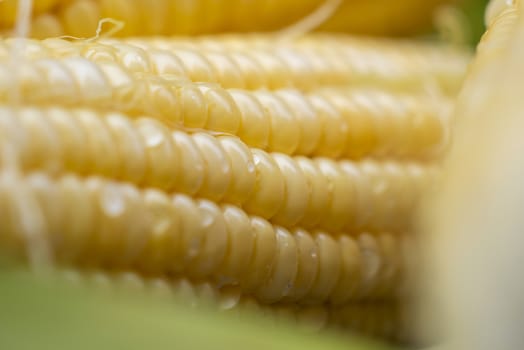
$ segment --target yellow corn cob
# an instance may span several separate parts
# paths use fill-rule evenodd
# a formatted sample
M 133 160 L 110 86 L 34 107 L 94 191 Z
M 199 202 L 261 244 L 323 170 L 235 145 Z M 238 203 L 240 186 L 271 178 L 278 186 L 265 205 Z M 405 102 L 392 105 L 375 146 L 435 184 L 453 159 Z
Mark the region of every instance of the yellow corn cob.
M 234 287 L 219 287 L 207 282 L 194 283 L 184 279 L 152 278 L 144 277 L 129 271 L 111 272 L 92 270 L 86 271 L 72 270 L 58 270 L 58 277 L 78 286 L 85 286 L 108 293 L 118 294 L 122 291 L 163 298 L 170 298 L 177 297 L 194 307 L 207 307 L 231 314 L 241 315 L 250 312 L 254 312 L 277 326 L 283 322 L 293 322 L 300 326 L 306 331 L 320 331 L 334 325 L 344 331 L 358 331 L 366 334 L 398 341 L 406 341 L 407 321 L 399 304 L 395 302 L 381 302 L 348 304 L 342 307 L 326 305 L 321 306 L 293 304 L 262 304 Z
M 492 1 L 486 14 L 487 31 L 484 35 L 466 81 L 465 87 L 457 101 L 457 112 L 454 143 L 446 159 L 443 178 L 438 191 L 428 207 L 424 228 L 427 232 L 425 253 L 431 265 L 424 271 L 434 273 L 419 281 L 425 283 L 430 309 L 423 310 L 425 315 L 438 315 L 432 330 L 444 335 L 452 348 L 490 349 L 501 342 L 513 348 L 522 348 L 524 343 L 519 326 L 519 316 L 512 311 L 523 306 L 522 294 L 514 291 L 522 290 L 522 280 L 517 277 L 522 263 L 522 230 L 523 224 L 521 212 L 523 195 L 520 181 L 523 173 L 522 150 L 523 111 L 522 94 L 524 23 L 524 7 L 522 1 L 502 1 Z M 477 290 L 486 290 L 475 297 L 471 297 Z M 440 287 L 429 292 L 436 284 Z
M 275 36 L 229 37 L 194 39 L 131 39 L 123 41 L 70 42 L 58 39 L 21 41 L 15 69 L 12 58 L 15 40 L 0 41 L 0 222 L 0 247 L 11 249 L 38 267 L 44 260 L 81 271 L 95 269 L 110 273 L 129 271 L 139 278 L 186 279 L 212 293 L 235 290 L 239 298 L 277 306 L 278 313 L 295 315 L 298 309 L 319 310 L 327 316 L 326 323 L 394 336 L 406 336 L 390 320 L 398 320 L 397 305 L 403 297 L 412 296 L 405 277 L 415 264 L 411 220 L 421 192 L 432 185 L 439 170 L 438 159 L 448 143 L 449 114 L 468 59 L 467 53 L 406 42 L 396 48 L 394 42 L 353 39 L 345 36 L 311 36 L 295 40 L 275 41 Z
M 353 162 L 349 161 L 336 162 L 325 158 L 290 157 L 282 154 L 269 154 L 260 150 L 247 148 L 238 138 L 230 136 L 213 137 L 204 133 L 189 134 L 179 131 L 172 132 L 161 124 L 151 119 L 141 118 L 130 122 L 126 116 L 116 113 L 100 114 L 86 109 L 34 108 L 16 109 L 0 108 L 1 146 L 9 143 L 20 152 L 21 166 L 26 169 L 44 169 L 54 172 L 73 171 L 80 174 L 88 173 L 101 175 L 167 191 L 175 191 L 240 205 L 249 213 L 260 216 L 287 227 L 298 225 L 309 228 L 319 227 L 331 230 L 356 229 L 405 229 L 409 226 L 411 215 L 420 192 L 431 183 L 437 172 L 437 167 L 412 162 L 372 161 Z
M 183 195 L 168 196 L 156 190 L 139 190 L 132 186 L 94 178 L 81 180 L 73 176 L 66 176 L 54 181 L 42 173 L 22 178 L 5 173 L 1 178 L 0 201 L 3 222 L 2 243 L 23 253 L 26 247 L 31 247 L 33 237 L 44 239 L 51 253 L 59 263 L 113 269 L 136 269 L 150 275 L 181 274 L 195 280 L 213 280 L 220 285 L 239 285 L 242 290 L 265 302 L 287 301 L 314 303 L 332 302 L 340 305 L 350 300 L 364 300 L 395 297 L 406 292 L 401 276 L 411 255 L 411 247 L 405 244 L 403 236 L 360 234 L 355 236 L 341 235 L 334 237 L 320 231 L 310 232 L 300 229 L 288 230 L 282 227 L 272 225 L 263 219 L 247 215 L 239 208 L 229 205 L 219 206 L 207 200 L 195 200 Z
M 345 31 L 381 35 L 405 35 L 430 27 L 433 13 L 437 6 L 451 1 L 447 0 L 428 0 L 423 2 L 416 0 L 403 0 L 393 4 L 386 0 L 341 0 L 341 6 L 335 7 L 337 1 L 321 0 L 248 1 L 244 0 L 196 0 L 192 1 L 180 0 L 82 0 L 64 1 L 40 0 L 35 3 L 36 21 L 40 21 L 38 14 L 60 2 L 60 6 L 44 14 L 46 16 L 54 16 L 53 21 L 59 25 L 60 31 L 56 33 L 48 27 L 35 28 L 33 36 L 43 38 L 56 34 L 65 34 L 80 37 L 93 37 L 100 21 L 103 17 L 121 20 L 125 25 L 119 36 L 142 35 L 195 34 L 223 32 L 265 31 L 282 29 L 318 11 L 326 11 L 326 19 L 322 13 L 319 23 L 322 30 L 334 31 Z M 0 23 L 6 28 L 13 24 L 18 0 L 4 0 L 8 9 L 4 21 Z M 335 9 L 334 14 L 330 19 L 331 9 Z

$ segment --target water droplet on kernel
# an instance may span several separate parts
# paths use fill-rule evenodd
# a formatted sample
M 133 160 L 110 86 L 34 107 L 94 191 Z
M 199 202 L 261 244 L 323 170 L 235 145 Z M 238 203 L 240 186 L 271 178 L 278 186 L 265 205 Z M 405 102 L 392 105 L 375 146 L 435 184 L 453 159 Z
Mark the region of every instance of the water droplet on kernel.
M 163 133 L 159 130 L 153 129 L 154 128 L 150 128 L 147 130 L 147 134 L 145 142 L 147 147 L 157 147 L 163 143 L 164 141 L 164 137 Z
M 116 217 L 121 215 L 124 213 L 126 205 L 124 196 L 113 186 L 107 186 L 103 191 L 101 195 L 100 202 L 103 211 L 107 216 L 112 217 Z
M 204 208 L 203 209 L 201 212 L 201 222 L 203 227 L 206 228 L 212 226 L 215 221 L 214 215 L 208 210 Z
M 251 173 L 256 171 L 256 168 L 254 162 L 248 161 L 246 164 L 248 172 L 250 172 Z

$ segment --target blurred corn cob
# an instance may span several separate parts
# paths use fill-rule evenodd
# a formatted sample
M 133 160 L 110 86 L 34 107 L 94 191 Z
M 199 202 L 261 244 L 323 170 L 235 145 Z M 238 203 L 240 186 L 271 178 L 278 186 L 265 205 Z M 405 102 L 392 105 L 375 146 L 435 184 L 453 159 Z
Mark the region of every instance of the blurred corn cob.
M 15 24 L 17 19 L 17 15 L 19 0 L 4 0 L 0 2 L 0 28 L 12 28 Z M 32 7 L 34 16 L 39 16 L 39 15 L 51 12 L 59 3 L 66 2 L 63 0 L 33 0 Z
M 522 236 L 524 229 L 522 218 L 523 188 L 521 182 L 523 172 L 522 141 L 523 120 L 522 87 L 524 48 L 524 10 L 522 1 L 510 1 L 492 0 L 486 12 L 487 30 L 483 37 L 457 103 L 454 143 L 446 160 L 442 180 L 435 197 L 429 204 L 425 219 L 426 241 L 429 271 L 424 271 L 428 279 L 423 279 L 431 299 L 432 310 L 425 309 L 425 314 L 439 315 L 437 322 L 448 343 L 447 349 L 491 349 L 503 344 L 504 348 L 517 349 L 524 347 L 524 340 L 522 332 L 523 287 L 520 271 L 522 264 Z
M 404 321 L 395 321 L 401 300 L 411 295 L 405 277 L 415 264 L 412 220 L 421 192 L 430 187 L 439 171 L 439 160 L 449 141 L 451 103 L 460 85 L 470 55 L 460 50 L 414 43 L 313 35 L 294 40 L 275 40 L 276 36 L 226 37 L 191 39 L 158 39 L 102 40 L 89 42 L 52 39 L 41 41 L 25 40 L 19 47 L 7 39 L 0 44 L 0 157 L 0 209 L 2 246 L 37 265 L 44 261 L 82 271 L 95 269 L 111 273 L 130 271 L 141 278 L 186 279 L 196 285 L 202 282 L 219 292 L 233 288 L 242 297 L 276 308 L 316 307 L 329 316 L 325 323 L 398 339 L 408 339 Z M 11 53 L 17 48 L 21 58 L 13 68 Z
M 380 35 L 403 35 L 415 33 L 430 27 L 435 9 L 440 5 L 451 2 L 447 0 L 404 0 L 393 3 L 387 0 L 286 0 L 282 1 L 210 0 L 59 0 L 42 0 L 35 2 L 34 18 L 32 28 L 32 36 L 39 38 L 55 37 L 62 35 L 69 35 L 85 38 L 94 36 L 101 18 L 111 18 L 122 21 L 125 26 L 117 35 L 126 36 L 146 35 L 199 34 L 225 32 L 245 32 L 270 31 L 282 29 L 312 14 L 320 13 L 320 29 L 326 31 L 340 31 Z M 3 0 L 1 9 L 0 25 L 9 30 L 14 22 L 17 0 Z

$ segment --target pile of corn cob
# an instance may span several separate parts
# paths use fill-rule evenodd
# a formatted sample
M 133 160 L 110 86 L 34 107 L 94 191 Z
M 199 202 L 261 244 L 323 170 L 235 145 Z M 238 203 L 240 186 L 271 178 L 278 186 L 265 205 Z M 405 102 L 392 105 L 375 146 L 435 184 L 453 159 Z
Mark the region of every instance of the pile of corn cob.
M 439 174 L 439 161 L 449 142 L 452 106 L 470 58 L 467 51 L 442 45 L 386 39 L 368 39 L 339 34 L 307 34 L 297 38 L 273 34 L 232 34 L 195 37 L 128 37 L 121 39 L 98 38 L 87 40 L 49 38 L 44 40 L 3 38 L 0 42 L 0 245 L 38 267 L 46 264 L 70 269 L 69 277 L 93 276 L 95 281 L 125 280 L 135 285 L 182 291 L 196 298 L 210 298 L 226 309 L 252 305 L 308 323 L 318 329 L 329 325 L 398 340 L 410 338 L 400 303 L 412 295 L 406 276 L 416 263 L 412 219 L 421 195 Z M 70 29 L 65 33 L 91 37 L 100 17 L 97 6 L 108 6 L 108 14 L 126 22 L 126 35 L 196 32 L 177 28 L 153 28 L 171 10 L 177 24 L 189 23 L 207 32 L 223 29 L 212 21 L 222 21 L 220 9 L 208 10 L 213 17 L 191 18 L 177 6 L 164 13 L 160 0 L 143 12 L 122 1 L 63 1 L 60 5 L 73 10 L 50 12 L 45 17 L 83 27 L 84 33 Z M 35 9 L 43 13 L 57 2 L 35 1 Z M 145 22 L 143 32 L 130 18 L 139 12 Z M 5 7 L 1 23 L 12 23 Z M 232 29 L 247 30 L 240 23 Z

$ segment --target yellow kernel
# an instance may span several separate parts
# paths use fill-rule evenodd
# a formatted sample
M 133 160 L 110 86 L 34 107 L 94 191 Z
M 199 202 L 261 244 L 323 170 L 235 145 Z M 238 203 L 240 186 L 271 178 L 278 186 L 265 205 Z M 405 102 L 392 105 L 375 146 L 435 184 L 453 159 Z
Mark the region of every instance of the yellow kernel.
M 78 258 L 85 253 L 86 247 L 91 235 L 96 229 L 98 219 L 95 215 L 93 201 L 92 197 L 88 193 L 85 186 L 82 186 L 78 180 L 72 177 L 67 177 L 61 180 L 58 189 L 59 193 L 58 202 L 65 203 L 74 203 L 74 205 L 67 205 L 63 207 L 63 221 L 62 225 L 64 234 L 64 240 L 63 245 L 69 247 L 63 251 L 65 261 L 77 261 Z
M 256 234 L 252 228 L 249 217 L 239 208 L 229 205 L 225 205 L 222 210 L 229 237 L 229 246 L 223 266 L 221 268 L 221 276 L 220 277 L 237 282 L 249 273 L 248 265 L 255 248 Z
M 336 241 L 330 236 L 326 234 L 320 233 L 315 236 L 315 241 L 318 248 L 319 262 L 319 268 L 317 277 L 308 295 L 313 299 L 324 300 L 330 295 L 341 277 L 340 275 L 341 271 L 342 259 L 339 247 Z
M 194 85 L 190 85 L 182 83 L 175 88 L 177 98 L 181 106 L 181 113 L 184 126 L 191 128 L 200 128 L 204 129 L 209 115 L 207 102 L 204 96 L 198 87 Z
M 285 181 L 286 195 L 284 204 L 277 215 L 273 216 L 273 221 L 284 226 L 289 227 L 296 225 L 305 215 L 308 204 L 311 199 L 310 194 L 310 190 L 308 187 L 306 177 L 294 160 L 288 156 L 283 154 L 273 154 L 273 158 L 278 165 Z
M 269 114 L 271 128 L 268 147 L 269 151 L 280 152 L 287 154 L 293 154 L 296 150 L 300 141 L 300 130 L 296 127 L 297 121 L 291 111 L 284 103 L 284 102 L 272 93 L 259 91 L 254 94 L 261 104 L 268 110 Z
M 332 193 L 330 190 L 330 183 L 327 177 L 323 175 L 318 167 L 316 162 L 309 158 L 303 157 L 297 157 L 296 159 L 297 163 L 306 179 L 310 198 L 307 204 L 306 213 L 302 220 L 303 225 L 310 227 L 314 227 L 327 215 L 331 202 Z
M 238 68 L 228 55 L 222 53 L 214 52 L 210 52 L 206 55 L 214 69 L 217 75 L 217 78 L 221 86 L 225 88 L 244 88 L 245 85 L 243 80 L 243 76 Z
M 79 93 L 83 101 L 107 101 L 111 99 L 112 94 L 109 88 L 110 84 L 108 82 L 106 77 L 96 64 L 85 59 L 79 58 L 67 58 L 62 61 L 64 65 L 72 75 L 78 87 L 81 87 Z
M 182 272 L 182 268 L 189 266 L 197 259 L 201 248 L 204 243 L 204 237 L 206 233 L 200 218 L 201 213 L 196 202 L 183 195 L 176 195 L 173 199 L 173 204 L 181 219 L 181 226 L 182 238 L 181 242 L 183 248 L 181 252 L 183 255 L 183 266 L 174 265 L 173 267 L 175 272 L 179 271 Z
M 181 61 L 185 68 L 185 71 L 189 73 L 189 78 L 194 82 L 207 82 L 209 83 L 217 81 L 216 74 L 211 64 L 207 58 L 203 55 L 194 50 L 177 49 L 176 54 Z
M 349 224 L 354 222 L 355 208 L 356 201 L 354 184 L 350 181 L 351 178 L 346 177 L 336 162 L 328 159 L 320 159 L 317 163 L 322 174 L 329 180 L 331 197 L 330 206 L 323 221 L 324 226 L 334 230 L 339 230 Z
M 106 120 L 112 135 L 116 142 L 120 156 L 123 161 L 122 174 L 122 179 L 123 179 L 132 183 L 142 183 L 145 178 L 148 161 L 141 135 L 139 134 L 131 121 L 123 115 L 114 113 L 107 116 Z
M 189 266 L 189 273 L 197 278 L 209 276 L 213 272 L 217 271 L 220 266 L 223 262 L 225 257 L 228 244 L 228 236 L 227 227 L 219 207 L 212 202 L 203 200 L 198 201 L 199 214 L 201 219 L 203 230 L 205 231 L 197 259 Z
M 294 231 L 294 235 L 298 252 L 298 268 L 293 288 L 293 292 L 290 297 L 295 301 L 302 299 L 306 295 L 308 294 L 316 279 L 319 268 L 319 260 L 318 247 L 310 234 L 303 230 L 299 229 Z
M 270 129 L 271 131 L 269 113 L 258 100 L 253 95 L 241 90 L 231 90 L 230 93 L 235 103 L 239 109 L 242 118 L 238 136 L 250 146 L 262 149 L 266 149 L 269 145 Z
M 277 239 L 272 226 L 267 221 L 257 218 L 250 218 L 252 229 L 255 232 L 256 238 L 253 255 L 249 265 L 248 272 L 241 283 L 245 290 L 250 291 L 254 290 L 260 287 L 270 276 L 274 262 L 277 250 Z
M 166 50 L 155 49 L 149 48 L 144 48 L 148 52 L 153 70 L 156 74 L 160 75 L 164 75 L 178 77 L 182 78 L 187 76 L 185 69 L 182 62 L 177 56 Z
M 87 136 L 87 145 L 89 152 L 89 169 L 99 174 L 114 178 L 120 174 L 122 166 L 121 165 L 122 160 L 115 145 L 114 140 L 104 120 L 99 118 L 95 112 L 87 110 L 77 110 L 75 113 L 75 118 L 86 132 Z M 98 155 L 104 155 L 102 158 Z
M 168 198 L 159 191 L 149 190 L 144 193 L 144 199 L 146 211 L 150 224 L 150 231 L 143 254 L 139 260 L 138 260 L 146 271 L 159 274 L 165 271 L 165 267 L 171 264 L 181 266 L 181 261 L 176 262 L 182 256 L 181 251 L 180 218 L 175 208 L 170 202 Z
M 345 149 L 349 126 L 346 120 L 341 115 L 334 106 L 325 99 L 318 96 L 310 96 L 310 101 L 315 108 L 321 121 L 322 135 L 315 155 L 324 156 L 334 158 L 340 157 Z
M 251 196 L 255 188 L 256 180 L 256 169 L 250 149 L 241 141 L 237 137 L 222 136 L 218 138 L 220 143 L 226 153 L 231 163 L 232 178 L 229 190 L 224 199 L 230 203 L 241 205 Z
M 88 249 L 97 253 L 86 256 L 88 264 L 96 265 L 101 264 L 106 267 L 113 267 L 122 264 L 126 257 L 121 256 L 124 254 L 114 254 L 114 252 L 125 252 L 125 245 L 126 235 L 124 223 L 129 215 L 127 211 L 129 203 L 127 199 L 121 191 L 117 190 L 116 185 L 111 183 L 104 183 L 95 179 L 90 179 L 88 183 L 88 187 L 95 204 L 94 207 L 94 214 L 97 219 L 97 229 L 91 237 L 91 241 Z
M 282 90 L 277 92 L 278 96 L 285 101 L 286 105 L 292 110 L 299 127 L 301 136 L 299 145 L 296 151 L 298 154 L 309 155 L 316 149 L 320 141 L 322 130 L 319 120 L 315 112 L 314 108 L 304 96 L 295 91 L 287 90 Z
M 208 116 L 206 124 L 206 129 L 236 135 L 240 127 L 241 119 L 240 112 L 234 101 L 229 94 L 223 89 L 209 85 L 200 85 L 200 88 L 207 102 L 208 108 Z
M 257 181 L 253 195 L 248 200 L 243 207 L 249 212 L 264 218 L 271 218 L 280 210 L 284 202 L 285 194 L 285 184 L 284 179 L 278 165 L 270 155 L 257 149 L 253 149 L 252 152 L 255 165 L 257 172 Z
M 175 187 L 176 190 L 183 191 L 188 194 L 193 195 L 200 191 L 203 185 L 207 170 L 205 161 L 192 136 L 180 131 L 175 131 L 172 135 L 175 143 L 180 152 L 180 164 L 179 177 Z
M 277 247 L 277 251 L 269 279 L 267 279 L 265 283 L 258 292 L 257 295 L 263 300 L 267 302 L 273 302 L 278 301 L 289 295 L 294 287 L 294 283 L 298 267 L 298 255 L 296 242 L 293 236 L 286 230 L 280 227 L 275 228 Z
M 58 141 L 58 136 L 55 129 L 41 117 L 37 110 L 33 109 L 25 109 L 18 112 L 18 117 L 28 132 L 27 136 L 29 141 L 27 144 L 31 149 L 31 159 L 27 159 L 28 163 L 26 166 L 33 169 L 38 168 L 42 168 L 55 173 L 61 170 L 61 162 L 56 160 L 62 159 L 64 149 L 60 149 L 60 144 Z
M 261 66 L 257 62 L 247 55 L 240 52 L 232 52 L 230 56 L 234 63 L 237 67 L 244 81 L 244 88 L 249 90 L 253 90 L 259 88 L 263 86 L 268 86 L 267 79 Z
M 341 269 L 339 281 L 335 287 L 331 294 L 331 301 L 336 304 L 342 304 L 347 302 L 350 298 L 356 294 L 360 280 L 361 263 L 362 259 L 360 255 L 360 249 L 354 239 L 348 236 L 339 236 L 338 243 L 341 254 Z
M 172 189 L 177 181 L 178 174 L 177 171 L 177 164 L 180 157 L 177 149 L 174 145 L 169 129 L 164 126 L 160 123 L 151 119 L 142 118 L 136 121 L 135 125 L 145 147 L 148 163 L 146 170 L 146 175 L 144 181 L 146 184 L 163 189 L 168 190 Z
M 215 138 L 207 134 L 201 133 L 193 134 L 193 139 L 199 148 L 205 162 L 205 179 L 200 191 L 207 198 L 215 200 L 221 200 L 227 192 L 231 183 L 232 175 L 232 170 L 230 161 L 221 146 L 219 141 Z
M 61 64 L 54 60 L 48 59 L 36 60 L 35 65 L 46 81 L 48 86 L 48 90 L 46 93 L 51 98 L 58 98 L 63 97 L 63 103 L 67 104 L 70 103 L 75 102 L 78 97 L 73 97 L 73 93 L 80 93 L 72 76 L 63 64 Z

